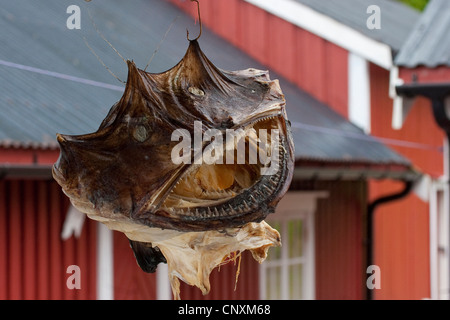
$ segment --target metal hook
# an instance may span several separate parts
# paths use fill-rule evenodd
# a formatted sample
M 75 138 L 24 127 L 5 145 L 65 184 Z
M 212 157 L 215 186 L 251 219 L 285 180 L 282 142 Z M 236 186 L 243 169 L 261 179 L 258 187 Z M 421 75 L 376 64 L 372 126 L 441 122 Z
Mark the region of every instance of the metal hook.
M 198 0 L 192 0 L 190 1 L 195 2 L 197 3 L 198 13 L 198 18 L 200 27 L 200 31 L 198 36 L 194 39 L 193 40 L 189 39 L 189 31 L 187 28 L 187 37 L 188 41 L 195 41 L 197 40 L 201 37 L 202 33 L 202 24 L 200 10 L 200 5 Z

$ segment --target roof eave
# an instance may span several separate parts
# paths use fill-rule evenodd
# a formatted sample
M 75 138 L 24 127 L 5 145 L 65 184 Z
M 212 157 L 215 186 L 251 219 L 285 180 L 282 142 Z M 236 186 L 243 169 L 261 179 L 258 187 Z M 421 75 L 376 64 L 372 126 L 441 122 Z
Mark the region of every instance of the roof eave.
M 0 164 L 0 180 L 5 179 L 15 179 L 38 180 L 52 180 L 52 165 L 27 164 Z
M 406 181 L 416 181 L 422 176 L 421 172 L 409 165 L 405 164 L 397 164 L 393 163 L 389 164 L 371 163 L 334 162 L 333 163 L 325 162 L 312 162 L 308 160 L 298 160 L 297 159 L 293 177 L 294 180 L 361 180 L 374 179 L 379 180 L 386 179 Z

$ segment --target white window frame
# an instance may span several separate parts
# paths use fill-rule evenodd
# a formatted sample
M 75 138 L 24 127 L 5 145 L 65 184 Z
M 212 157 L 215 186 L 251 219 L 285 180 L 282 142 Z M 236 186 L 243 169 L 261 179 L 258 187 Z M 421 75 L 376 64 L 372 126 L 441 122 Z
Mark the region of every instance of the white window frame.
M 434 300 L 450 300 L 450 286 L 449 269 L 450 265 L 449 256 L 449 214 L 449 190 L 447 182 L 444 179 L 436 180 L 431 183 L 429 210 L 430 246 L 430 298 Z
M 430 298 L 434 300 L 450 300 L 450 230 L 450 219 L 449 215 L 450 205 L 449 201 L 450 193 L 448 182 L 450 170 L 448 163 L 449 153 L 449 142 L 446 138 L 444 145 L 444 175 L 438 179 L 432 180 L 429 189 L 429 237 L 430 259 Z M 450 108 L 450 99 L 446 103 Z
M 278 205 L 275 214 L 269 216 L 266 221 L 269 223 L 276 221 L 281 223 L 281 228 L 280 232 L 282 244 L 281 251 L 281 258 L 277 260 L 273 260 L 264 262 L 260 265 L 259 280 L 260 300 L 266 300 L 267 276 L 267 269 L 271 267 L 277 266 L 281 267 L 281 279 L 280 283 L 281 289 L 281 299 L 286 300 L 289 296 L 289 266 L 302 263 L 302 297 L 306 300 L 315 300 L 315 213 L 318 199 L 328 197 L 328 193 L 324 191 L 289 191 L 283 198 Z M 299 219 L 303 220 L 302 245 L 303 253 L 303 257 L 291 258 L 288 257 L 288 243 L 283 243 L 283 239 L 288 239 L 287 232 L 287 223 L 291 220 L 297 220 Z

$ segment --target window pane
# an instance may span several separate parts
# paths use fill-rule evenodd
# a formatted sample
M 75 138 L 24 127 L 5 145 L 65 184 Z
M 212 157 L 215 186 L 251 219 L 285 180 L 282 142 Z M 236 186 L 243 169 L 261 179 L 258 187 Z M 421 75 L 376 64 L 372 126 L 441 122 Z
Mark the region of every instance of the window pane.
M 267 268 L 266 275 L 267 286 L 266 287 L 266 299 L 271 300 L 277 300 L 281 299 L 281 268 L 279 267 L 269 267 L 271 268 Z
M 302 254 L 303 222 L 302 220 L 293 220 L 288 222 L 288 250 L 289 258 L 301 257 L 303 253 Z
M 281 258 L 281 247 L 270 247 L 268 251 L 268 255 L 267 256 L 266 261 L 271 261 L 280 260 Z
M 289 299 L 296 300 L 303 299 L 302 289 L 302 264 L 297 264 L 299 265 L 293 265 L 289 266 Z
M 282 240 L 282 247 L 273 247 L 269 250 L 267 259 L 269 263 L 265 266 L 265 281 L 266 287 L 264 288 L 267 299 L 277 300 L 278 299 L 288 299 L 299 300 L 304 298 L 304 293 L 303 271 L 303 260 L 299 259 L 303 257 L 304 223 L 303 219 L 298 218 L 296 219 L 281 221 L 271 221 L 270 225 L 280 232 Z

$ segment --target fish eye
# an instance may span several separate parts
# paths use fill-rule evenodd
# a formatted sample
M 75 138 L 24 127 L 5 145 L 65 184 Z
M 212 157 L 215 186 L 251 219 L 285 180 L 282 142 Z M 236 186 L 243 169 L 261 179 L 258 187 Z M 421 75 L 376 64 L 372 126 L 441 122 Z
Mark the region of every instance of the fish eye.
M 133 137 L 136 141 L 140 142 L 144 142 L 145 141 L 149 138 L 149 134 L 150 134 L 147 128 L 143 125 L 137 125 L 133 130 Z
M 189 87 L 188 90 L 190 93 L 198 97 L 201 97 L 205 96 L 205 92 L 202 90 L 196 87 Z

